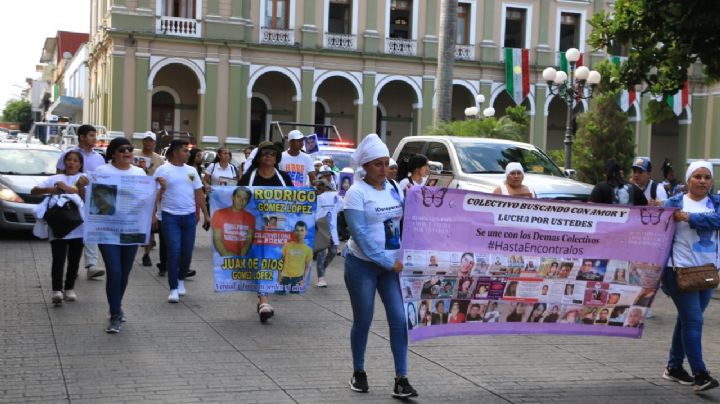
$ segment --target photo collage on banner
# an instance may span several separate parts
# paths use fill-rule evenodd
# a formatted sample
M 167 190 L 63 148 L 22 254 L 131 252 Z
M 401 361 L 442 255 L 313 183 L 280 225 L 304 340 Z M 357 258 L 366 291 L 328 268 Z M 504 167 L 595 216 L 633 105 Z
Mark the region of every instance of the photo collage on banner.
M 658 235 L 641 223 L 639 210 L 624 207 L 626 220 L 621 223 L 603 223 L 603 216 L 615 214 L 613 210 L 597 211 L 598 221 L 577 221 L 586 230 L 569 233 L 564 229 L 558 232 L 547 229 L 534 229 L 527 225 L 533 216 L 519 206 L 515 208 L 513 225 L 497 226 L 505 217 L 500 213 L 474 212 L 465 208 L 471 192 L 450 189 L 445 198 L 446 205 L 423 204 L 417 192 L 409 196 L 406 206 L 405 229 L 413 229 L 403 240 L 403 270 L 401 284 L 410 336 L 414 340 L 444 335 L 507 333 L 555 333 L 612 335 L 640 337 L 647 309 L 656 295 L 663 263 L 667 256 L 674 227 L 662 222 Z M 641 245 L 656 243 L 654 252 L 643 256 L 616 245 L 619 241 Z M 544 201 L 543 205 L 557 205 L 560 212 L 580 204 Z M 478 194 L 500 200 L 504 198 Z M 671 209 L 663 214 L 671 217 Z
M 316 192 L 311 188 L 253 187 L 214 186 L 210 195 L 211 235 L 215 288 L 216 292 L 241 291 L 291 293 L 303 293 L 310 283 L 312 273 L 315 226 Z

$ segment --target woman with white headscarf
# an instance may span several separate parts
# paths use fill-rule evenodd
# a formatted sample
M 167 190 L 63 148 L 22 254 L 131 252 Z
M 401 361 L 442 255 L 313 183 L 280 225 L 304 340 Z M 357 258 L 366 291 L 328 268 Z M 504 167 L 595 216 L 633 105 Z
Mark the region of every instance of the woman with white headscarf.
M 506 180 L 492 192 L 495 194 L 522 197 L 533 198 L 537 197 L 534 191 L 528 186 L 523 184 L 524 176 L 524 170 L 521 164 L 517 162 L 511 162 L 506 165 L 505 170 Z
M 713 168 L 711 163 L 704 161 L 696 161 L 689 165 L 686 173 L 687 193 L 676 195 L 665 201 L 664 206 L 680 209 L 674 212 L 676 228 L 672 246 L 670 265 L 662 274 L 662 290 L 671 297 L 677 309 L 678 313 L 670 350 L 668 364 L 662 377 L 686 385 L 693 385 L 696 392 L 718 387 L 718 381 L 710 376 L 703 361 L 701 343 L 702 337 L 703 313 L 708 305 L 713 294 L 713 289 L 690 292 L 679 291 L 675 272 L 672 267 L 679 268 L 704 265 L 710 263 L 718 265 L 718 239 L 720 228 L 720 196 L 711 193 L 713 186 Z M 686 357 L 694 376 L 689 375 L 683 368 L 683 362 Z
M 398 189 L 386 180 L 386 171 L 389 165 L 389 150 L 376 134 L 369 134 L 359 145 L 351 157 L 351 164 L 357 173 L 361 167 L 365 173 L 361 179 L 357 178 L 346 194 L 344 200 L 344 213 L 351 235 L 345 251 L 345 283 L 348 290 L 353 311 L 353 322 L 351 332 L 351 344 L 354 372 L 349 384 L 352 391 L 365 392 L 369 390 L 364 360 L 369 331 L 373 316 L 376 290 L 379 294 L 384 304 L 389 325 L 390 343 L 393 354 L 396 374 L 393 396 L 399 398 L 415 397 L 417 393 L 407 381 L 407 362 L 408 340 L 405 313 L 399 277 L 403 267 L 400 257 L 400 220 L 403 214 L 403 198 Z

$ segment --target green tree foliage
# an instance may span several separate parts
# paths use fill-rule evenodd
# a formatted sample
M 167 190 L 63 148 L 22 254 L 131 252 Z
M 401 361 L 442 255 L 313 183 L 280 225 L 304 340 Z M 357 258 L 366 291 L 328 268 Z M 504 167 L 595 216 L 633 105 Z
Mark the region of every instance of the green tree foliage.
M 621 85 L 612 71 L 618 68 L 608 62 L 604 62 L 595 67 L 601 74 L 603 79 L 594 93 L 591 110 L 577 118 L 578 129 L 573 147 L 573 164 L 579 180 L 593 184 L 603 180 L 604 165 L 606 160 L 612 157 L 616 159 L 622 168 L 629 170 L 634 154 L 635 146 L 633 133 L 626 114 L 619 108 L 618 101 Z
M 26 132 L 30 129 L 32 122 L 32 109 L 31 105 L 27 100 L 7 100 L 3 113 L 2 120 L 5 122 L 15 122 L 19 123 L 21 131 Z
M 460 136 L 504 139 L 516 141 L 525 141 L 525 136 L 522 126 L 506 115 L 498 119 L 493 117 L 481 119 L 472 119 L 461 121 L 455 121 L 445 122 L 435 127 L 428 129 L 427 134 L 432 135 Z
M 590 23 L 593 29 L 588 42 L 595 48 L 608 48 L 615 44 L 631 44 L 627 63 L 623 64 L 619 75 L 620 81 L 626 88 L 636 84 L 647 84 L 646 91 L 667 96 L 674 94 L 681 89 L 687 79 L 689 66 L 696 62 L 702 62 L 705 66 L 705 73 L 710 81 L 720 80 L 720 37 L 717 33 L 720 19 L 720 1 L 694 0 L 616 0 L 612 14 L 602 11 L 592 17 Z
M 527 113 L 527 109 L 522 105 L 516 105 L 518 106 L 507 107 L 505 111 L 506 115 L 514 122 L 521 126 L 523 136 L 523 140 L 526 141 L 529 139 L 530 118 Z

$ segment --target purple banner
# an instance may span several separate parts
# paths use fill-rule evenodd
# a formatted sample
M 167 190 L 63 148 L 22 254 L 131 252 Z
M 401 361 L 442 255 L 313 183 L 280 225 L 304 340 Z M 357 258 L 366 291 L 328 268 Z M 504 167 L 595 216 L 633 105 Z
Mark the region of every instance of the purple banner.
M 554 334 L 641 337 L 646 312 L 657 293 L 661 272 L 667 260 L 675 228 L 673 209 L 650 207 L 634 207 L 508 197 L 453 189 L 414 187 L 408 191 L 405 208 L 402 255 L 404 266 L 401 282 L 411 341 L 443 336 L 478 334 Z

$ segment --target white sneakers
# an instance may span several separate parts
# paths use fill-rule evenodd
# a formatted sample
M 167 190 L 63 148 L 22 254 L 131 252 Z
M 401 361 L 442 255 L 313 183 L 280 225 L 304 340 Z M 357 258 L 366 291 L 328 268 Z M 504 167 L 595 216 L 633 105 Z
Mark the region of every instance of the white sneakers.
M 178 289 L 171 289 L 168 298 L 168 302 L 171 303 L 178 303 L 179 301 L 179 296 Z
M 63 300 L 63 292 L 61 291 L 52 291 L 51 296 L 51 302 L 54 304 L 61 304 Z
M 178 289 L 177 289 L 179 296 L 184 296 L 186 295 L 186 291 L 183 280 L 178 280 Z
M 64 295 L 65 300 L 69 302 L 73 302 L 77 300 L 77 295 L 74 290 L 70 289 L 71 290 L 65 290 Z
M 328 285 L 324 278 L 325 277 L 319 277 L 317 283 L 316 282 L 316 287 L 323 288 L 327 287 Z

